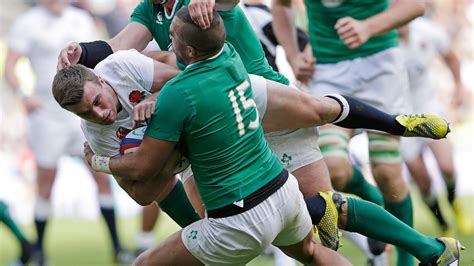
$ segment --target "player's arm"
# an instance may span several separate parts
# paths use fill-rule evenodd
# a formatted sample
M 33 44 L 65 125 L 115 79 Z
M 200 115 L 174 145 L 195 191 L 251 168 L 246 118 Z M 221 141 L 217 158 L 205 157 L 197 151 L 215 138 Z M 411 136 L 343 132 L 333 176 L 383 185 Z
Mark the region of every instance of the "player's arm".
M 455 89 L 453 93 L 452 101 L 453 105 L 458 107 L 470 99 L 469 91 L 466 87 L 462 81 L 461 76 L 461 68 L 459 59 L 453 50 L 454 49 L 448 49 L 448 51 L 442 55 L 443 60 L 450 71 L 452 75 L 454 83 Z
M 164 167 L 173 154 L 176 142 L 165 141 L 145 135 L 143 138 L 142 142 L 136 151 L 119 157 L 108 157 L 95 155 L 86 142 L 84 148 L 84 155 L 86 160 L 95 171 L 108 173 L 120 177 L 125 180 L 132 180 L 141 181 L 158 178 Z
M 284 49 L 287 60 L 292 68 L 296 78 L 301 81 L 306 81 L 310 79 L 314 71 L 315 60 L 312 55 L 300 51 L 297 40 L 297 30 L 295 24 L 295 18 L 291 6 L 292 0 L 272 0 L 272 14 L 274 18 L 279 18 L 273 20 L 273 31 L 279 43 Z
M 136 22 L 130 22 L 124 29 L 111 39 L 107 41 L 100 40 L 88 43 L 77 43 L 75 42 L 71 43 L 66 47 L 62 49 L 58 57 L 58 62 L 57 66 L 58 70 L 63 68 L 68 65 L 80 63 L 90 68 L 94 68 L 97 63 L 98 63 L 114 52 L 121 50 L 135 49 L 139 51 L 142 51 L 152 39 L 151 32 L 143 24 Z
M 369 39 L 374 36 L 381 34 L 402 26 L 419 16 L 423 15 L 425 7 L 425 2 L 422 0 L 393 0 L 390 7 L 385 11 L 363 20 L 359 20 L 349 17 L 345 17 L 340 19 L 336 22 L 335 27 L 341 40 L 350 48 L 353 49 L 357 48 L 365 43 Z
M 209 28 L 211 23 L 213 19 L 212 13 L 214 9 L 217 11 L 225 11 L 230 10 L 239 4 L 240 0 L 191 0 L 188 6 L 190 14 L 194 22 L 202 28 L 205 29 Z
M 19 88 L 19 84 L 18 79 L 15 73 L 15 67 L 18 61 L 23 55 L 19 52 L 13 49 L 9 48 L 7 52 L 6 60 L 5 65 L 4 72 L 4 76 L 7 83 L 17 94 L 21 93 L 21 89 Z

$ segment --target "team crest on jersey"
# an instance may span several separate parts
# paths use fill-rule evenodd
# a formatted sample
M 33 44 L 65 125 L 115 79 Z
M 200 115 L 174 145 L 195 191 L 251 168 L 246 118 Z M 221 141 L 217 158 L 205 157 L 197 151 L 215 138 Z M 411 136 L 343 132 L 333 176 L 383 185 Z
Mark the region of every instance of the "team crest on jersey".
M 156 23 L 162 25 L 163 23 L 163 16 L 162 11 L 160 11 L 157 13 L 156 22 Z
M 134 90 L 129 95 L 129 102 L 133 105 L 135 105 L 144 99 L 146 96 L 144 91 Z
M 321 0 L 322 3 L 325 7 L 332 8 L 340 6 L 344 1 L 345 0 Z
M 120 126 L 116 132 L 116 136 L 121 140 L 132 130 L 127 128 L 121 127 Z

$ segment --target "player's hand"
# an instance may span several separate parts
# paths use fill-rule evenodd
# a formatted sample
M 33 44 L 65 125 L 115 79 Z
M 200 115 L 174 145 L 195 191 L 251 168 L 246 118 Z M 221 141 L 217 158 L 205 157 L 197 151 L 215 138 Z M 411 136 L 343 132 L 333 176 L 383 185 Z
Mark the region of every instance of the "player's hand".
M 296 57 L 293 58 L 288 60 L 291 66 L 295 76 L 297 80 L 301 81 L 303 83 L 307 83 L 311 78 L 315 70 L 315 62 L 316 62 L 315 58 L 307 54 L 303 53 L 299 53 Z
M 84 154 L 84 158 L 88 164 L 92 167 L 92 157 L 94 154 L 94 153 L 90 147 L 88 143 L 89 142 L 84 142 L 84 151 L 83 149 Z
M 57 68 L 57 70 L 60 70 L 69 65 L 77 64 L 79 61 L 82 52 L 82 48 L 81 47 L 78 43 L 74 42 L 72 43 L 71 43 L 66 47 L 62 49 L 58 57 Z
M 132 113 L 133 111 L 133 120 L 132 127 L 135 128 L 141 124 L 148 121 L 151 117 L 154 111 L 156 100 L 157 99 L 148 99 L 154 97 L 150 97 L 145 99 L 134 107 Z
M 365 43 L 371 37 L 369 30 L 364 21 L 354 19 L 350 17 L 345 17 L 338 20 L 335 25 L 335 29 L 336 29 L 340 39 L 344 41 L 345 45 L 351 49 L 355 49 L 359 47 Z
M 27 113 L 31 113 L 38 109 L 42 105 L 42 101 L 39 97 L 33 96 L 29 97 L 26 97 L 21 100 L 22 102 L 22 104 L 25 109 Z
M 456 89 L 453 94 L 452 98 L 451 105 L 456 108 L 459 108 L 466 105 L 472 104 L 472 94 L 468 88 L 462 83 L 457 85 L 456 84 Z
M 209 28 L 211 23 L 213 19 L 213 11 L 215 3 L 215 0 L 191 0 L 190 4 L 188 5 L 188 9 L 191 17 L 195 23 L 201 27 L 202 29 L 206 29 Z

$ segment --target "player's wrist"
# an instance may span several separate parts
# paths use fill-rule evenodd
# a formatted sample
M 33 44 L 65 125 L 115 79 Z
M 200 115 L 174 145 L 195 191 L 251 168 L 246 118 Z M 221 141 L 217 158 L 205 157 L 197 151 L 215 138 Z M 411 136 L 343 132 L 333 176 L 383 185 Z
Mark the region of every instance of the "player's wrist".
M 91 159 L 91 165 L 92 169 L 98 172 L 102 172 L 110 174 L 112 174 L 112 173 L 109 166 L 110 162 L 110 157 L 103 156 L 93 155 Z

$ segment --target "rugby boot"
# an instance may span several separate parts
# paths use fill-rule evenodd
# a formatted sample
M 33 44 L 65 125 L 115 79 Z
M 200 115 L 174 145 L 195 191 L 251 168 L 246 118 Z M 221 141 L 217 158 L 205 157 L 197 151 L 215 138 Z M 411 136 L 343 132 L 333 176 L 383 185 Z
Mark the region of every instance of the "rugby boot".
M 445 138 L 450 131 L 449 124 L 446 120 L 436 115 L 424 114 L 416 115 L 412 115 L 405 114 L 396 116 L 396 121 L 401 125 L 405 127 L 405 133 L 401 136 L 408 137 L 422 137 L 434 139 L 438 139 Z
M 320 240 L 323 246 L 324 246 L 337 251 L 340 245 L 339 241 L 341 234 L 338 228 L 338 217 L 342 210 L 342 206 L 345 200 L 341 194 L 330 191 L 326 192 L 320 192 L 319 195 L 325 200 L 326 204 L 326 209 L 324 214 L 320 221 L 316 226 Z
M 460 255 L 460 251 L 465 249 L 465 247 L 461 245 L 459 241 L 453 238 L 448 238 L 440 237 L 442 238 L 437 238 L 437 242 L 438 241 L 444 244 L 445 248 L 442 254 L 438 258 L 434 258 L 431 262 L 427 263 L 420 263 L 420 266 L 446 266 L 459 265 Z

